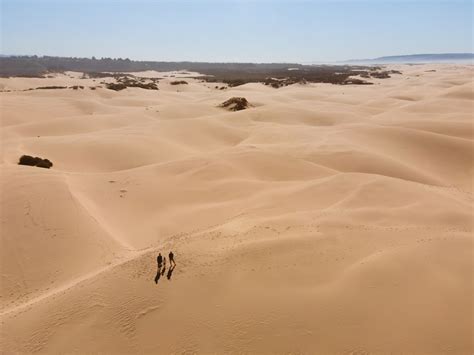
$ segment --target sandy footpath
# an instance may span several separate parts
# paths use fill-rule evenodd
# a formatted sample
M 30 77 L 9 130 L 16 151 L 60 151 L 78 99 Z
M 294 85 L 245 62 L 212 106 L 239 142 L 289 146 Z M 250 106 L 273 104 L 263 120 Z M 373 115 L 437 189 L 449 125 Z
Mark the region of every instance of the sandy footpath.
M 319 84 L 296 85 L 275 89 L 254 83 L 219 91 L 213 84 L 186 78 L 186 74 L 145 72 L 136 75 L 161 78 L 158 91 L 132 88 L 117 92 L 103 88 L 89 89 L 103 79 L 81 79 L 81 73 L 58 74 L 45 79 L 23 78 L 0 79 L 1 121 L 1 337 L 0 348 L 6 353 L 153 353 L 364 354 L 368 353 L 473 354 L 473 137 L 473 66 L 454 65 L 392 66 L 403 73 L 368 86 Z M 178 266 L 155 282 L 157 251 L 167 254 L 172 249 Z M 232 96 L 246 97 L 252 107 L 233 113 L 217 106 Z M 23 153 L 52 160 L 52 169 L 16 165 Z M 85 89 L 23 90 L 51 85 L 62 86 L 82 85 Z M 189 85 L 169 85 L 175 78 L 188 81 Z

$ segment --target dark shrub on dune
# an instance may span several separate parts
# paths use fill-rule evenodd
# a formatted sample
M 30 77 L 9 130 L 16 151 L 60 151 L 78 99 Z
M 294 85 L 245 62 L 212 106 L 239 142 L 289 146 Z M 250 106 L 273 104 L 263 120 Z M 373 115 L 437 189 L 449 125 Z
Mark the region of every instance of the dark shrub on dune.
M 21 165 L 34 166 L 44 168 L 50 168 L 54 165 L 53 164 L 50 160 L 37 157 L 33 157 L 28 155 L 24 155 L 20 157 L 18 164 Z
M 37 166 L 36 165 L 40 160 L 42 160 L 41 158 L 29 156 L 28 155 L 25 155 L 21 156 L 18 164 L 21 165 Z
M 242 97 L 232 97 L 221 104 L 220 106 L 226 108 L 231 111 L 239 111 L 248 108 L 249 104 L 246 98 Z
M 119 91 L 127 88 L 127 86 L 125 84 L 121 83 L 106 83 L 107 90 L 108 89 L 116 91 Z
M 230 87 L 235 87 L 246 84 L 248 81 L 241 79 L 224 79 L 226 80 L 221 80 Z
M 136 87 L 148 90 L 159 90 L 156 84 L 157 83 L 152 82 L 150 83 L 132 83 L 129 85 L 127 86 L 132 87 Z
M 384 71 L 380 72 L 375 72 L 370 74 L 371 77 L 379 79 L 385 79 L 390 78 L 390 76 L 388 72 Z
M 38 87 L 35 89 L 39 90 L 43 90 L 60 89 L 67 89 L 67 87 L 65 86 L 41 86 L 43 87 Z
M 127 87 L 135 87 L 150 90 L 158 90 L 158 87 L 155 81 L 150 82 L 146 83 L 136 79 L 135 77 L 125 76 L 117 79 L 118 83 L 120 83 L 126 86 Z
M 264 84 L 268 86 L 270 86 L 274 88 L 278 88 L 295 84 L 299 84 L 304 85 L 308 84 L 308 82 L 304 77 L 298 78 L 292 78 L 288 77 L 286 78 L 279 79 L 275 78 L 265 78 Z
M 124 89 L 128 87 L 135 87 L 150 90 L 158 90 L 158 88 L 157 83 L 156 85 L 157 80 L 152 80 L 152 82 L 148 82 L 148 83 L 137 80 L 135 78 L 127 76 L 122 76 L 124 77 L 118 77 L 116 83 L 107 83 L 105 84 L 107 88 L 115 91 L 119 91 Z
M 37 163 L 36 166 L 36 167 L 47 168 L 47 169 L 51 168 L 53 164 L 47 159 L 43 159 L 43 160 Z
M 176 80 L 178 81 L 174 81 L 170 82 L 170 85 L 186 85 L 189 83 L 183 80 Z

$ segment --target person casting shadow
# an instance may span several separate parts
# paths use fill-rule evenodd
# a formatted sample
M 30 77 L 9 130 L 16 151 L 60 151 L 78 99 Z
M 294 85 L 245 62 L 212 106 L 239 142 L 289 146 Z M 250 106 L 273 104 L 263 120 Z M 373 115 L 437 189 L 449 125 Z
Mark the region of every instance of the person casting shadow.
M 157 260 L 158 268 L 161 268 L 163 260 L 163 258 L 160 252 L 158 256 L 157 255 Z
M 160 252 L 159 255 L 157 257 L 157 273 L 154 280 L 156 284 L 157 284 L 159 280 L 162 275 L 162 269 L 163 258 Z M 165 268 L 166 266 L 166 258 L 165 261 Z
M 176 266 L 175 260 L 174 259 L 174 255 L 172 251 L 170 251 L 169 256 L 170 266 Z
M 175 267 L 175 265 L 171 266 L 170 267 L 167 274 L 167 279 L 170 280 Z
M 154 280 L 156 284 L 157 284 L 160 278 L 165 274 L 167 266 L 167 262 L 166 257 L 163 257 L 160 252 L 157 258 L 157 273 Z M 168 280 L 170 280 L 172 276 L 172 274 L 175 268 L 176 264 L 174 260 L 174 255 L 172 251 L 170 251 L 169 256 L 169 261 L 170 263 L 167 275 Z

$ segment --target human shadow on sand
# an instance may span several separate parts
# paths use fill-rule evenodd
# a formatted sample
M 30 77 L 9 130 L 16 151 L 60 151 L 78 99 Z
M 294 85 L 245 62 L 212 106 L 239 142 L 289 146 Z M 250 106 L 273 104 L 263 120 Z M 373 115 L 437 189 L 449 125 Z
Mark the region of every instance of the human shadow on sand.
M 161 268 L 158 268 L 157 273 L 154 280 L 156 284 L 157 284 L 161 276 Z
M 167 279 L 170 280 L 172 276 L 173 270 L 174 272 L 175 265 L 174 265 L 170 267 L 167 274 Z
M 167 267 L 165 266 L 162 267 L 157 269 L 157 272 L 154 280 L 156 284 L 157 284 L 161 277 L 165 275 Z M 172 275 L 175 268 L 175 265 L 169 267 L 166 276 L 168 280 L 171 280 Z

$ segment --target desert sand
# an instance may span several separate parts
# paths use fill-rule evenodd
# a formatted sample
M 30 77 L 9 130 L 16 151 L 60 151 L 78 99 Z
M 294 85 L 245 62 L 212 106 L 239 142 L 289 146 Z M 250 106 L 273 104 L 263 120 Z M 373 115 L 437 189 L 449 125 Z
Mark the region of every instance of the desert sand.
M 54 74 L 51 78 L 0 78 L 2 150 L 1 173 L 1 350 L 6 353 L 154 353 L 363 354 L 368 353 L 473 354 L 473 81 L 473 66 L 445 65 L 392 66 L 404 74 L 387 79 L 371 79 L 374 85 L 297 84 L 277 89 L 254 83 L 222 90 L 193 78 L 188 85 L 170 85 L 176 74 L 146 72 L 140 76 L 161 77 L 158 91 L 130 88 L 117 92 L 104 88 L 88 89 L 100 80 L 81 79 L 81 73 Z M 178 263 L 169 280 L 165 275 L 155 284 L 157 252 L 167 255 L 172 249 Z M 23 153 L 49 159 L 55 164 L 51 169 L 16 165 Z M 233 96 L 246 98 L 252 107 L 235 113 L 218 106 Z M 83 90 L 21 90 L 49 85 L 83 85 Z

